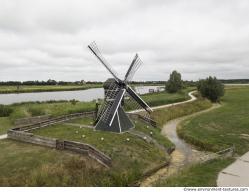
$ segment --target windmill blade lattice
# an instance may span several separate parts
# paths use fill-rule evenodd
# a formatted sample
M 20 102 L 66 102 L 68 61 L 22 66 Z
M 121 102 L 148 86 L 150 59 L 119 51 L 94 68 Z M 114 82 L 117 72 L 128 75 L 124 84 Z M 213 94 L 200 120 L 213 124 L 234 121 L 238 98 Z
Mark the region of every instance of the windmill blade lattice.
M 128 112 L 128 113 L 136 111 L 134 112 L 136 112 L 144 117 L 149 118 L 151 118 L 150 113 L 149 113 L 142 107 L 138 104 L 136 100 L 129 95 L 129 93 L 126 93 L 126 94 L 124 105 L 126 110 L 127 108 Z
M 142 63 L 141 59 L 136 54 L 126 74 L 124 80 L 122 80 L 117 77 L 117 73 L 113 70 L 104 58 L 100 52 L 95 42 L 93 42 L 88 46 L 91 51 L 112 75 L 115 79 L 108 79 L 104 84 L 105 93 L 105 97 L 101 107 L 97 115 L 97 123 L 95 129 L 118 132 L 122 132 L 134 127 L 134 125 L 129 118 L 125 112 L 123 108 L 122 103 L 125 99 L 125 93 L 127 92 L 133 102 L 133 107 L 145 109 L 138 112 L 147 111 L 144 113 L 149 113 L 152 111 L 145 101 L 126 83 L 131 80 L 137 70 Z
M 127 82 L 131 81 L 135 73 L 141 65 L 142 63 L 142 62 L 138 55 L 136 53 L 136 55 L 133 61 L 135 62 L 131 64 L 131 68 L 129 68 L 129 71 L 128 69 L 127 73 L 125 77 L 125 80 L 123 80 Z
M 105 98 L 102 103 L 99 110 L 98 109 L 97 120 L 99 120 L 102 116 L 102 120 L 105 122 L 107 122 L 107 120 L 110 114 L 110 110 L 113 103 L 115 99 L 115 98 L 120 90 L 120 88 L 116 82 L 114 81 L 110 83 L 109 87 L 105 92 Z
M 116 71 L 111 67 L 107 61 L 102 55 L 95 42 L 93 42 L 89 45 L 88 46 L 88 47 L 94 54 L 105 67 L 108 71 L 112 74 L 116 81 L 120 81 L 118 77 L 116 76 L 118 76 Z

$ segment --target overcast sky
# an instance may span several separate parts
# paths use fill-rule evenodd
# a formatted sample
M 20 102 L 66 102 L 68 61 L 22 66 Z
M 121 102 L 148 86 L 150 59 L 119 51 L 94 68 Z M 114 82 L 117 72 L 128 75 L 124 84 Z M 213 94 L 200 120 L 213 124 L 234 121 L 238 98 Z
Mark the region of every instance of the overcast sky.
M 140 55 L 143 64 L 134 76 L 134 80 L 167 80 L 171 71 L 176 70 L 182 73 L 183 79 L 192 80 L 197 80 L 211 75 L 226 79 L 231 78 L 249 78 L 249 0 L 243 0 L 163 0 L 26 0 L 0 0 L 0 81 L 15 80 L 45 80 L 49 79 L 74 81 L 82 79 L 89 80 L 104 80 L 110 77 L 109 73 L 89 51 L 86 46 L 93 41 L 97 43 L 102 53 L 122 79 L 136 52 Z

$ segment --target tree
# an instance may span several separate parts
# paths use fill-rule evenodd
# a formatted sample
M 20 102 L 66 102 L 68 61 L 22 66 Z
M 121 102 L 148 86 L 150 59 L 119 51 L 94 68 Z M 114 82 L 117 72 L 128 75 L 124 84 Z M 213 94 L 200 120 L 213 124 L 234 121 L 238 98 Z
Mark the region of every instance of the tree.
M 197 84 L 197 88 L 200 93 L 201 93 L 202 97 L 203 97 L 207 98 L 213 102 L 219 102 L 221 97 L 224 95 L 224 85 L 219 81 L 218 81 L 216 77 L 212 77 L 210 76 L 204 80 L 199 80 Z
M 170 77 L 166 84 L 166 90 L 171 93 L 174 93 L 180 90 L 181 88 L 182 90 L 183 84 L 181 78 L 181 74 L 176 71 L 173 71 L 170 75 Z

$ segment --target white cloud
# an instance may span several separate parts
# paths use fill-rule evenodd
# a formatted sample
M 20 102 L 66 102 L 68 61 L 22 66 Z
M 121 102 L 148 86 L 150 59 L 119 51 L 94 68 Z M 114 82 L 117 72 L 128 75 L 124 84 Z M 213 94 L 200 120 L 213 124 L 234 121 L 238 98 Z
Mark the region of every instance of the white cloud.
M 144 63 L 135 75 L 134 80 L 166 80 L 170 72 L 175 69 L 181 72 L 186 79 L 197 79 L 212 75 L 222 78 L 248 78 L 249 70 L 249 2 L 245 0 L 236 1 L 230 0 L 223 0 L 219 1 L 211 0 L 200 1 L 196 0 L 181 0 L 171 1 L 157 0 L 153 1 L 135 0 L 122 1 L 118 0 L 104 0 L 100 1 L 94 0 L 85 1 L 77 0 L 21 0 L 0 0 L 0 80 L 45 80 L 49 78 L 60 80 L 77 80 L 81 79 L 92 80 L 104 80 L 110 76 L 101 64 L 94 58 L 86 47 L 91 41 L 96 40 L 105 57 L 117 72 L 123 77 L 135 53 L 138 52 Z

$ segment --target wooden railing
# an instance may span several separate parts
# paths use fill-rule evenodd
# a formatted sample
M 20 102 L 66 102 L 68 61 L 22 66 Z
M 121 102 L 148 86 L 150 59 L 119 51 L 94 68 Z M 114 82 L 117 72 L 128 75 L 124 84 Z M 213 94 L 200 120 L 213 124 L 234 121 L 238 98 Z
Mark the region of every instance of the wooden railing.
M 61 116 L 47 120 L 32 124 L 16 127 L 11 129 L 7 131 L 8 138 L 16 140 L 25 142 L 39 145 L 58 149 L 59 150 L 69 150 L 78 153 L 82 154 L 86 154 L 90 157 L 96 160 L 103 165 L 107 167 L 110 167 L 112 162 L 111 158 L 106 155 L 105 154 L 94 147 L 88 144 L 73 141 L 61 140 L 54 138 L 39 136 L 29 132 L 30 131 L 41 128 L 61 122 L 70 120 L 76 118 L 90 116 L 94 117 L 95 113 L 96 112 L 83 112 L 81 113 L 77 113 L 66 115 Z
M 144 116 L 137 113 L 128 113 L 128 115 L 132 118 L 137 118 L 154 127 L 157 127 L 157 125 L 156 121 L 155 121 L 152 119 Z
M 12 130 L 21 131 L 30 131 L 36 129 L 37 129 L 51 125 L 62 122 L 77 118 L 81 117 L 92 116 L 92 118 L 95 114 L 95 112 L 93 111 L 91 112 L 87 112 L 77 113 L 66 115 L 59 116 L 54 118 L 51 118 L 47 120 L 36 123 L 25 125 L 23 125 L 12 128 Z

